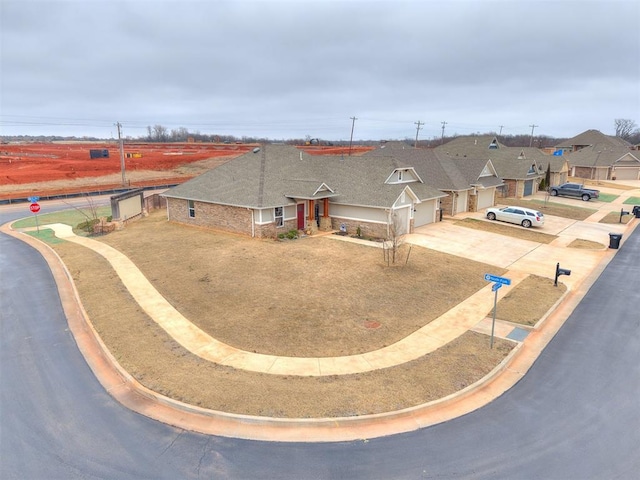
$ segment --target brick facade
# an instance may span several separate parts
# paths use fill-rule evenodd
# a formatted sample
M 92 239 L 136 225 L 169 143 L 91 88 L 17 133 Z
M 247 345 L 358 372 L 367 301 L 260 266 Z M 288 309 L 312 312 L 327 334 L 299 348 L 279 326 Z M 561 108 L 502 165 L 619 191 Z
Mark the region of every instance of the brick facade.
M 226 206 L 214 204 L 198 202 L 194 202 L 195 214 L 194 218 L 189 217 L 188 201 L 180 199 L 167 198 L 168 214 L 170 220 L 180 223 L 191 225 L 214 228 L 230 232 L 251 235 L 251 211 L 245 208 Z
M 347 234 L 354 235 L 357 233 L 357 228 L 360 227 L 361 235 L 365 237 L 387 238 L 387 224 L 373 223 L 358 221 L 335 217 L 331 217 L 332 230 L 340 231 L 341 224 L 346 224 Z

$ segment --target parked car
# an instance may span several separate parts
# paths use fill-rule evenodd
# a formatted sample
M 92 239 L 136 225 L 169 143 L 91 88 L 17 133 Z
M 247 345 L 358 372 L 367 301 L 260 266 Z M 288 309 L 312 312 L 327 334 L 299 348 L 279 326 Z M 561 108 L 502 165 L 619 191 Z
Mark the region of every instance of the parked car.
M 551 186 L 549 190 L 551 196 L 570 196 L 580 198 L 584 201 L 588 201 L 594 198 L 599 198 L 599 190 L 585 188 L 584 185 L 579 184 L 575 183 L 565 183 L 557 186 Z
M 534 226 L 540 226 L 544 225 L 544 214 L 538 211 L 522 207 L 511 206 L 501 208 L 493 207 L 487 209 L 486 216 L 489 220 L 497 220 L 517 224 L 527 228 Z

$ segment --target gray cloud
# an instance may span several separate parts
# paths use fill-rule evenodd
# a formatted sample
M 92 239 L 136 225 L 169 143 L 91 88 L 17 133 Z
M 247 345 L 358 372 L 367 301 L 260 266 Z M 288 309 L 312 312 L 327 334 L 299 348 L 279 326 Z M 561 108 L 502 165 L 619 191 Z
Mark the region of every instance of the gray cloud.
M 413 1 L 233 1 L 181 1 L 119 0 L 64 1 L 2 0 L 2 68 L 0 132 L 7 134 L 32 133 L 110 136 L 115 121 L 123 123 L 126 135 L 143 135 L 146 125 L 160 124 L 211 133 L 289 138 L 309 135 L 332 139 L 348 138 L 352 115 L 357 117 L 355 136 L 362 139 L 414 137 L 416 121 L 426 122 L 420 138 L 439 136 L 442 121 L 447 121 L 447 132 L 460 134 L 504 128 L 504 133 L 527 133 L 531 123 L 539 125 L 539 133 L 556 136 L 571 136 L 592 127 L 611 134 L 614 118 L 632 118 L 640 122 L 640 31 L 637 27 L 640 5 L 635 1 Z

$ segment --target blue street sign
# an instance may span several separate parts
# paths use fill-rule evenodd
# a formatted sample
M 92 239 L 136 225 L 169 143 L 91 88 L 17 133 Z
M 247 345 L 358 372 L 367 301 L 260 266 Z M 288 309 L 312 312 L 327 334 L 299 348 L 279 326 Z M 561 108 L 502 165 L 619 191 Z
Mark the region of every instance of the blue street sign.
M 493 275 L 487 273 L 487 274 L 484 275 L 484 279 L 487 281 L 495 282 L 501 284 L 507 285 L 507 286 L 511 285 L 511 280 L 507 278 Z
M 40 197 L 36 196 L 29 196 L 28 199 L 30 203 L 37 203 L 39 201 Z
M 494 283 L 492 286 L 492 291 L 494 292 L 498 290 L 498 289 L 502 287 L 502 284 L 500 283 Z

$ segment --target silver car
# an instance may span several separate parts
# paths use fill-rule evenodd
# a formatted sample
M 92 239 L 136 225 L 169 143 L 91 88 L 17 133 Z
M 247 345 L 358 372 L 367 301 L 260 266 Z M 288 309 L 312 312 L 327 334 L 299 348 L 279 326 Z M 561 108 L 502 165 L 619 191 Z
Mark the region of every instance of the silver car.
M 517 224 L 525 228 L 528 228 L 532 226 L 540 226 L 544 225 L 544 214 L 538 211 L 522 207 L 512 206 L 500 208 L 493 207 L 487 209 L 486 216 L 489 220 L 497 220 Z

